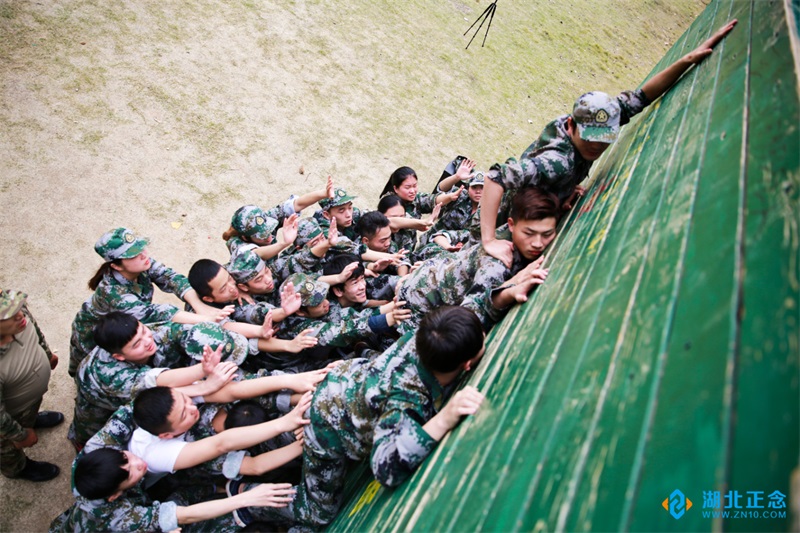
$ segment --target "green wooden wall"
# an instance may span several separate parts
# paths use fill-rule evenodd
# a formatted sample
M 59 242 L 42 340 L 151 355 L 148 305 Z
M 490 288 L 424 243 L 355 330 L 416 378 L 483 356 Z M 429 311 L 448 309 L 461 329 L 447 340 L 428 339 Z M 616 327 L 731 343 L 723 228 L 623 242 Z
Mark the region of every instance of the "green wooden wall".
M 791 518 L 790 477 L 800 463 L 800 223 L 800 126 L 798 64 L 790 40 L 797 46 L 798 1 L 712 1 L 653 72 L 677 59 L 729 19 L 739 18 L 738 26 L 704 63 L 690 71 L 670 92 L 625 127 L 619 141 L 595 167 L 588 195 L 567 219 L 550 255 L 550 277 L 526 305 L 512 312 L 491 334 L 487 358 L 469 382 L 487 394 L 485 409 L 448 436 L 410 481 L 394 491 L 377 486 L 363 465 L 352 474 L 345 505 L 332 531 L 445 531 L 592 530 L 601 531 L 788 530 Z M 741 509 L 731 508 L 729 519 L 704 517 L 705 491 L 722 493 L 739 491 Z M 785 518 L 733 518 L 733 512 L 770 511 L 768 494 L 786 494 Z M 677 520 L 661 504 L 677 488 L 694 504 Z M 748 492 L 760 492 L 762 509 L 747 509 Z

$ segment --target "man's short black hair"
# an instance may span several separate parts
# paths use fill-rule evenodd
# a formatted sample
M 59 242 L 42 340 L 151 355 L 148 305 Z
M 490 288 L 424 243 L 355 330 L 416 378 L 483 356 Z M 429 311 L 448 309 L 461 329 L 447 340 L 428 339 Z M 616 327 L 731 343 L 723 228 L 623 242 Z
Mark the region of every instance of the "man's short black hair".
M 134 338 L 138 330 L 139 322 L 135 317 L 126 313 L 118 311 L 113 311 L 101 317 L 94 329 L 94 339 L 96 344 L 111 354 L 117 353 L 121 353 L 123 348 Z
M 134 420 L 137 425 L 153 435 L 157 435 L 168 432 L 172 430 L 168 420 L 168 416 L 174 405 L 174 398 L 170 387 L 159 386 L 143 390 L 134 398 L 133 413 Z
M 416 346 L 422 365 L 430 371 L 445 373 L 454 371 L 462 364 L 476 357 L 482 349 L 484 344 L 484 333 L 480 320 L 474 312 L 461 306 L 442 306 L 426 314 L 422 320 L 416 334 Z
M 354 270 L 345 282 L 353 279 L 357 279 L 364 276 L 365 269 L 358 256 L 351 254 L 345 253 L 343 254 L 338 254 L 326 263 L 323 269 L 323 275 L 327 276 L 340 274 L 346 267 L 352 263 L 357 262 L 358 266 Z M 342 284 L 332 285 L 330 289 L 336 288 L 342 290 L 345 283 Z
M 128 479 L 129 473 L 123 468 L 129 461 L 122 451 L 111 448 L 100 448 L 79 457 L 76 463 L 73 476 L 75 488 L 82 496 L 88 499 L 105 499 L 116 493 L 119 489 L 120 485 Z
M 224 429 L 229 429 L 239 427 L 251 426 L 265 422 L 269 420 L 266 410 L 254 401 L 245 400 L 237 403 L 228 409 L 227 415 L 224 424 Z
M 212 291 L 209 286 L 209 282 L 218 275 L 219 271 L 224 267 L 212 259 L 200 259 L 194 263 L 190 269 L 187 277 L 190 284 L 197 293 L 199 297 L 210 297 Z
M 363 237 L 370 238 L 374 237 L 378 232 L 380 230 L 391 225 L 389 220 L 381 211 L 370 211 L 362 215 L 359 221 L 357 229 L 358 234 Z
M 549 218 L 554 218 L 558 220 L 560 213 L 560 203 L 556 196 L 535 187 L 526 187 L 518 190 L 513 198 L 510 213 L 510 218 L 516 222 L 523 220 L 543 220 Z

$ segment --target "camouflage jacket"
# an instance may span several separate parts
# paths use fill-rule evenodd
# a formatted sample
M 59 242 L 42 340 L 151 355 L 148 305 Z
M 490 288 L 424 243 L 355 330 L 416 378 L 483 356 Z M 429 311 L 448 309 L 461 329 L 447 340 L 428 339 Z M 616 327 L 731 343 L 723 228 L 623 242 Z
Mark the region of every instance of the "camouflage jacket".
M 362 214 L 359 208 L 353 206 L 353 212 L 352 223 L 348 228 L 337 227 L 337 229 L 339 236 L 344 236 L 354 243 L 358 243 L 360 241 L 360 237 L 356 230 Z M 323 214 L 323 210 L 317 210 L 313 216 L 326 236 L 330 227 L 330 222 Z
M 293 248 L 285 250 L 276 257 L 266 261 L 267 266 L 272 272 L 275 283 L 275 287 L 279 287 L 284 280 L 295 273 L 314 274 L 322 270 L 322 264 L 323 258 L 318 257 L 313 254 L 308 246 L 304 246 L 298 250 Z
M 472 202 L 465 187 L 456 200 L 444 206 L 438 219 L 427 233 L 435 234 L 436 232 L 446 230 L 462 230 L 468 226 L 470 220 L 473 215 L 472 206 Z
M 139 391 L 156 386 L 156 381 L 161 372 L 169 368 L 177 368 L 194 363 L 181 347 L 181 342 L 185 332 L 191 329 L 192 325 L 172 323 L 168 323 L 151 328 L 157 350 L 147 365 L 118 360 L 98 345 L 79 365 L 76 377 L 77 391 L 73 421 L 69 429 L 68 438 L 81 445 L 99 431 L 116 409 L 130 401 Z
M 255 302 L 239 304 L 238 302 L 233 302 L 234 310 L 230 317 L 234 321 L 259 325 L 263 324 L 268 312 L 278 307 L 260 295 L 254 297 Z
M 73 422 L 69 431 L 69 438 L 79 444 L 83 444 L 102 428 L 116 409 L 129 402 L 139 391 L 156 386 L 157 377 L 167 368 L 156 368 L 115 359 L 109 353 L 98 346 L 80 363 L 77 375 L 77 392 Z
M 11 415 L 6 412 L 4 397 L 6 384 L 0 378 L 0 436 L 4 439 L 15 441 L 23 440 L 27 435 L 27 430 L 20 425 Z M 54 355 L 48 344 L 36 321 L 28 309 L 26 303 L 20 308 L 28 321 L 26 328 L 34 328 L 34 336 L 48 361 Z M 0 358 L 5 358 L 9 353 L 12 358 L 18 347 L 19 340 L 15 340 L 10 343 L 0 347 Z M 42 363 L 47 366 L 49 371 L 49 363 Z M 26 332 L 23 332 L 14 337 L 17 337 Z
M 171 501 L 163 502 L 153 501 L 146 495 L 141 483 L 128 490 L 121 496 L 113 501 L 102 499 L 92 500 L 76 495 L 76 501 L 69 509 L 57 517 L 50 525 L 50 533 L 94 532 L 159 531 L 169 532 L 178 528 L 177 509 L 178 505 Z M 229 528 L 228 531 L 235 531 L 237 528 Z
M 421 319 L 428 311 L 443 305 L 461 305 L 474 311 L 487 331 L 504 316 L 506 309 L 496 309 L 492 304 L 492 294 L 499 286 L 530 263 L 514 248 L 511 269 L 507 268 L 501 261 L 487 254 L 479 243 L 456 254 L 445 254 L 425 262 L 408 277 L 402 285 L 398 298 L 407 302 L 406 307 L 412 310 L 412 318 L 400 323 L 399 330 L 404 333 L 417 327 Z
M 418 193 L 413 202 L 402 202 L 405 209 L 405 216 L 408 218 L 420 219 L 423 214 L 433 213 L 432 212 L 436 204 L 435 200 L 437 196 L 436 194 Z M 398 249 L 406 249 L 409 253 L 408 259 L 413 263 L 413 253 L 417 246 L 418 234 L 417 230 L 411 229 L 401 229 L 392 235 L 392 240 L 396 244 Z
M 99 317 L 113 311 L 122 311 L 130 314 L 145 324 L 168 321 L 179 311 L 178 307 L 167 304 L 153 304 L 154 284 L 165 292 L 174 294 L 182 298 L 191 288 L 187 278 L 153 259 L 150 268 L 139 275 L 136 281 L 131 282 L 114 270 L 102 279 L 94 293 L 83 305 L 73 321 L 70 345 L 70 355 L 69 374 L 74 377 L 79 363 L 94 348 L 93 329 Z
M 584 159 L 576 149 L 567 132 L 567 120 L 570 115 L 564 115 L 547 124 L 540 135 L 523 153 L 519 161 L 513 158 L 508 159 L 505 164 L 494 164 L 486 177 L 503 186 L 504 189 L 517 189 L 527 186 L 535 186 L 554 194 L 562 201 L 571 195 L 575 187 L 587 177 L 593 162 Z M 627 124 L 633 116 L 639 113 L 650 103 L 642 90 L 622 92 L 617 98 L 621 110 L 620 125 Z
M 397 486 L 413 473 L 435 447 L 436 441 L 421 427 L 440 410 L 448 393 L 430 373 L 419 362 L 412 333 L 408 333 L 377 358 L 371 359 L 357 358 L 344 362 L 331 371 L 323 382 L 318 385 L 309 410 L 310 425 L 306 427 L 306 439 L 334 459 L 360 460 L 369 457 L 373 473 L 380 483 L 387 486 Z

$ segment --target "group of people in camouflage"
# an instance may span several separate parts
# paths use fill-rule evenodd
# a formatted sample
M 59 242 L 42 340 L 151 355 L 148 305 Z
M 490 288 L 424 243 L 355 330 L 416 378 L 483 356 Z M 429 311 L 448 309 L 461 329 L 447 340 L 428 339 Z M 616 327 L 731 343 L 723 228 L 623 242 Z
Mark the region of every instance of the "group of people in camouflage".
M 485 333 L 548 278 L 543 253 L 555 237 L 560 215 L 574 204 L 592 164 L 616 138 L 620 126 L 667 90 L 688 67 L 702 60 L 735 25 L 733 20 L 694 50 L 635 90 L 614 97 L 598 92 L 585 93 L 575 102 L 572 113 L 552 121 L 522 155 L 479 173 L 474 162 L 461 156 L 448 165 L 433 194 L 419 193 L 416 172 L 405 166 L 392 173 L 375 211 L 362 212 L 352 204 L 355 199 L 329 177 L 324 189 L 293 197 L 267 210 L 251 204 L 236 210 L 223 236 L 231 255 L 225 264 L 202 258 L 183 276 L 148 256 L 146 239 L 123 227 L 110 230 L 97 241 L 94 249 L 105 260 L 89 284 L 94 291 L 74 319 L 68 372 L 76 379 L 77 395 L 69 436 L 78 453 L 72 470 L 75 503 L 52 522 L 51 531 L 205 530 L 222 531 L 268 527 L 319 528 L 331 522 L 339 510 L 348 464 L 368 459 L 375 478 L 387 487 L 399 485 L 412 474 L 441 439 L 481 405 L 484 395 L 469 385 L 457 391 L 464 375 L 483 358 Z M 62 422 L 60 413 L 37 413 L 55 359 L 25 306 L 25 294 L 5 290 L 0 301 L 0 375 L 3 475 L 42 482 L 59 474 L 57 466 L 28 460 L 20 450 L 35 443 L 35 428 Z M 152 303 L 154 285 L 181 298 L 186 307 Z M 300 218 L 301 210 L 320 204 L 312 217 Z M 27 380 L 18 379 L 20 361 L 25 361 Z

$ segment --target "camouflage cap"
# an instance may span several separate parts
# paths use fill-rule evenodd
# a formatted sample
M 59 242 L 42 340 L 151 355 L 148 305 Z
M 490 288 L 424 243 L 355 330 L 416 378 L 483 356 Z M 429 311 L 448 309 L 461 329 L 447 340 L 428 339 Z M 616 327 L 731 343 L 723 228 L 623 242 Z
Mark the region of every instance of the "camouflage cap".
M 18 313 L 25 303 L 28 295 L 20 291 L 6 290 L 0 292 L 0 320 L 5 320 L 11 318 Z
M 338 187 L 334 189 L 333 195 L 333 199 L 327 197 L 319 201 L 319 204 L 323 210 L 327 210 L 332 207 L 341 206 L 351 202 L 358 197 L 348 195 L 346 191 L 342 188 Z
M 296 292 L 301 295 L 301 305 L 305 307 L 313 307 L 322 303 L 327 296 L 330 287 L 328 283 L 320 281 L 315 277 L 299 273 L 295 273 L 288 277 L 280 286 L 281 292 L 288 282 L 293 283 Z
M 278 220 L 268 216 L 266 212 L 258 206 L 252 205 L 246 205 L 239 208 L 234 214 L 231 221 L 231 226 L 241 235 L 262 240 L 268 239 L 274 232 L 279 224 Z
M 469 181 L 469 187 L 478 186 L 484 186 L 484 173 L 480 171 L 476 171 L 478 172 L 474 172 Z
M 266 266 L 262 258 L 250 248 L 241 247 L 232 256 L 229 263 L 226 268 L 235 281 L 243 284 L 248 282 L 257 276 Z
M 149 239 L 138 237 L 129 229 L 123 227 L 117 228 L 103 234 L 95 244 L 95 251 L 106 261 L 112 261 L 120 259 L 129 259 L 135 257 L 144 251 L 145 247 L 149 244 Z
M 297 237 L 295 240 L 294 244 L 299 248 L 304 246 L 315 238 L 323 233 L 323 232 L 318 222 L 313 218 L 305 218 L 298 221 L 298 228 Z
M 621 109 L 616 99 L 603 92 L 593 91 L 583 95 L 575 101 L 572 115 L 577 125 L 581 139 L 593 142 L 612 143 L 616 140 L 619 130 Z
M 211 322 L 203 322 L 184 330 L 181 339 L 181 344 L 187 355 L 197 361 L 202 360 L 204 347 L 208 345 L 212 350 L 216 350 L 219 346 L 223 346 L 221 357 L 221 361 L 232 361 L 238 365 L 242 363 L 246 357 L 249 349 L 247 341 L 243 336 L 231 333 L 224 329 L 218 324 Z

